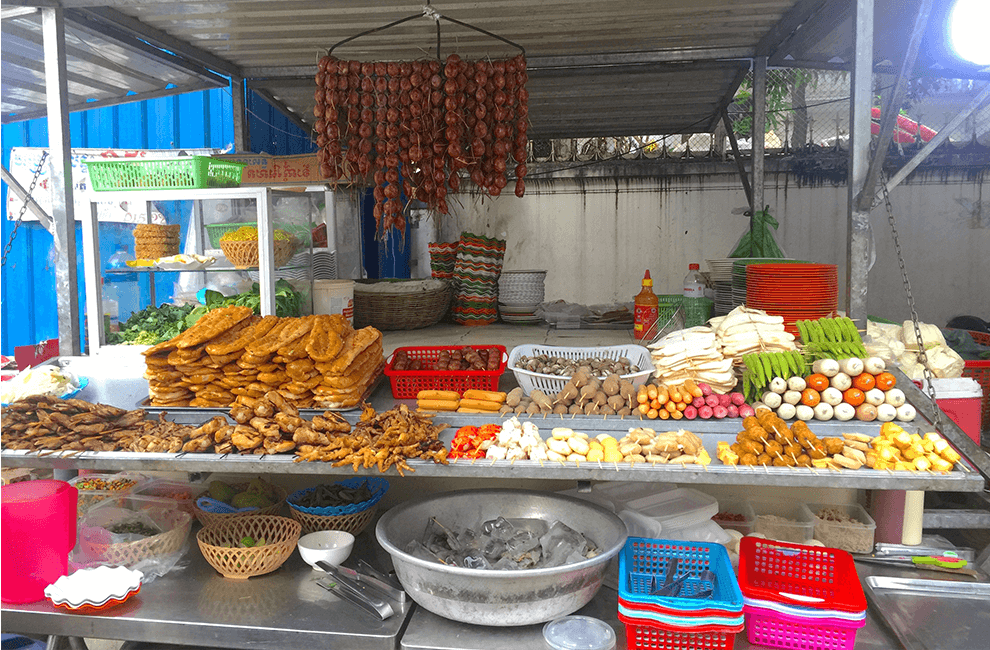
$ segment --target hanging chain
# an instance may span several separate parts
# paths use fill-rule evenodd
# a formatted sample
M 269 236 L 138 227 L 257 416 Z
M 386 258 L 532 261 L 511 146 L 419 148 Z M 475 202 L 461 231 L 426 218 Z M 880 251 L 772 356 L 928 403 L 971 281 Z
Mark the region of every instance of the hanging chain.
M 888 219 L 906 294 L 908 300 L 915 337 L 919 348 L 919 355 L 923 370 L 928 396 L 931 401 L 935 415 L 934 424 L 937 431 L 941 434 L 941 423 L 940 410 L 936 402 L 933 375 L 929 367 L 927 355 L 922 339 L 916 306 L 907 272 L 895 222 L 893 210 L 888 191 L 886 175 L 881 168 L 880 173 L 880 184 Z
M 48 152 L 46 149 L 42 154 L 41 158 L 35 171 L 22 205 L 15 220 L 12 232 L 0 258 L 0 267 L 5 266 L 7 258 L 22 221 L 24 215 L 28 207 L 29 201 L 42 172 L 44 163 L 48 156 Z

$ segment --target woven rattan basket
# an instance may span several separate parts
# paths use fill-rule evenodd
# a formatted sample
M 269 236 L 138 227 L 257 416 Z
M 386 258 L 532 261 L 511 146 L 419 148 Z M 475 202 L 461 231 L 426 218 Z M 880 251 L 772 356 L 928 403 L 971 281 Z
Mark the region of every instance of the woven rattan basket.
M 214 527 L 202 528 L 197 534 L 197 541 L 204 558 L 226 578 L 243 579 L 272 572 L 281 566 L 292 555 L 301 533 L 301 525 L 293 519 L 269 515 L 251 517 L 240 517 Z M 265 541 L 265 545 L 243 548 L 234 548 L 246 537 Z
M 252 516 L 265 515 L 278 515 L 287 496 L 286 490 L 275 484 L 276 502 L 265 508 L 251 511 L 231 513 L 212 513 L 203 510 L 193 501 L 193 511 L 196 517 L 204 527 L 213 527 L 227 522 L 234 519 Z M 247 488 L 248 483 L 231 485 L 237 491 L 242 491 Z
M 220 247 L 226 257 L 235 267 L 241 269 L 259 266 L 259 240 L 244 240 L 242 241 L 220 241 Z M 288 240 L 276 239 L 274 243 L 274 264 L 276 268 L 283 266 L 292 258 L 296 246 L 294 240 Z
M 172 511 L 149 511 L 155 521 L 165 532 L 136 541 L 123 543 L 101 544 L 85 538 L 81 540 L 86 556 L 111 565 L 122 566 L 131 566 L 148 558 L 163 558 L 178 552 L 182 549 L 191 527 L 192 517 L 187 513 L 177 509 Z
M 335 516 L 325 516 L 310 514 L 290 507 L 290 514 L 292 518 L 300 523 L 302 527 L 302 535 L 318 531 L 346 531 L 356 536 L 363 531 L 373 519 L 377 509 L 377 504 L 363 511 L 351 514 Z
M 393 292 L 379 290 L 369 291 L 369 282 L 356 281 L 354 289 L 354 327 L 359 328 L 371 325 L 380 330 L 408 330 L 428 327 L 440 321 L 447 312 L 451 303 L 452 289 L 450 283 L 445 280 L 433 279 L 435 288 L 417 292 L 402 291 L 400 287 L 404 282 L 423 282 L 422 280 L 402 281 L 386 281 L 397 290 Z

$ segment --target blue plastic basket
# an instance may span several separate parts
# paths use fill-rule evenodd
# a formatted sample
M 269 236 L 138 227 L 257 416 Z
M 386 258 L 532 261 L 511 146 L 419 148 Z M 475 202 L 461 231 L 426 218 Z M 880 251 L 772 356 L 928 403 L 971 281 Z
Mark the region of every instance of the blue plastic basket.
M 696 542 L 629 537 L 619 557 L 619 597 L 634 607 L 641 605 L 661 613 L 681 611 L 696 612 L 703 610 L 736 614 L 743 611 L 743 597 L 726 550 L 722 545 Z M 672 597 L 649 595 L 654 576 L 657 585 L 663 585 L 673 558 L 679 559 L 674 579 L 689 574 L 681 589 L 681 596 Z M 687 598 L 713 586 L 709 582 L 699 579 L 699 574 L 707 569 L 716 575 L 712 596 L 707 598 Z
M 315 490 L 315 487 L 299 490 L 291 494 L 287 500 L 288 504 L 292 509 L 312 515 L 323 516 L 340 516 L 358 513 L 364 511 L 378 503 L 388 490 L 389 484 L 386 479 L 375 477 L 356 477 L 339 481 L 334 485 L 340 485 L 351 488 L 356 488 L 366 483 L 372 494 L 372 498 L 363 502 L 334 507 L 308 507 L 297 505 L 298 501 L 307 494 Z

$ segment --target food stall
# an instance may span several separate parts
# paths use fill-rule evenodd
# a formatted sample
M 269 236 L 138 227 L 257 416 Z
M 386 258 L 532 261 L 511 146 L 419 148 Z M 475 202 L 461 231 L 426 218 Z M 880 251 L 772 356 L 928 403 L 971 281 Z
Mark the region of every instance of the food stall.
M 33 441 L 22 449 L 12 434 L 2 454 L 5 466 L 42 467 L 57 470 L 99 470 L 264 476 L 273 481 L 301 479 L 311 485 L 322 477 L 395 476 L 395 493 L 408 498 L 424 479 L 460 486 L 483 480 L 503 485 L 525 480 L 563 482 L 583 493 L 613 482 L 723 486 L 735 491 L 752 488 L 791 488 L 981 492 L 989 470 L 981 451 L 952 423 L 942 420 L 943 438 L 927 438 L 933 450 L 940 440 L 963 455 L 936 454 L 949 468 L 915 466 L 877 468 L 859 460 L 852 442 L 869 447 L 880 437 L 880 425 L 868 416 L 854 422 L 828 422 L 826 417 L 793 420 L 778 410 L 784 441 L 797 422 L 805 422 L 821 438 L 836 438 L 842 446 L 819 466 L 778 455 L 781 464 L 732 462 L 733 446 L 744 443 L 738 430 L 744 426 L 738 404 L 706 403 L 712 392 L 690 377 L 668 376 L 670 392 L 660 401 L 660 382 L 653 382 L 657 396 L 638 397 L 647 379 L 660 373 L 654 363 L 674 355 L 659 354 L 637 365 L 654 367 L 635 385 L 632 378 L 644 368 L 618 370 L 614 387 L 579 396 L 586 402 L 602 401 L 597 412 L 553 412 L 554 402 L 566 400 L 567 385 L 537 393 L 532 386 L 526 388 L 509 353 L 534 339 L 510 346 L 499 337 L 507 330 L 476 328 L 471 343 L 447 330 L 421 330 L 419 339 L 402 338 L 371 328 L 348 330 L 335 321 L 275 318 L 272 293 L 276 237 L 272 222 L 259 210 L 257 241 L 262 248 L 257 265 L 264 286 L 260 321 L 233 306 L 209 312 L 176 339 L 159 344 L 136 362 L 108 366 L 95 359 L 68 355 L 54 362 L 67 371 L 87 378 L 90 384 L 77 395 L 73 415 L 85 416 L 87 426 L 105 426 L 140 408 L 151 416 L 167 411 L 167 424 L 141 424 L 142 432 L 95 442 L 72 433 L 60 440 Z M 516 644 L 525 647 L 543 647 L 543 628 L 532 623 L 522 628 L 501 628 L 497 622 L 481 628 L 438 615 L 416 597 L 431 590 L 410 588 L 411 580 L 381 548 L 382 537 L 365 528 L 354 556 L 380 568 L 391 562 L 415 604 L 394 600 L 391 615 L 381 621 L 356 616 L 351 603 L 328 597 L 317 576 L 292 551 L 269 573 L 237 581 L 218 576 L 201 535 L 208 525 L 197 533 L 200 551 L 189 550 L 189 566 L 157 578 L 138 595 L 103 614 L 66 613 L 45 602 L 20 605 L 4 604 L 4 630 L 68 637 L 90 637 L 191 645 L 278 647 L 316 643 L 337 643 L 351 647 L 461 648 Z M 394 417 L 414 419 L 419 394 L 398 394 L 393 381 L 378 383 L 380 373 L 396 372 L 397 351 L 403 341 L 416 347 L 443 346 L 461 353 L 463 348 L 486 348 L 487 360 L 501 361 L 494 385 L 454 390 L 458 404 L 452 409 L 422 403 L 418 406 L 437 411 L 429 426 L 448 425 L 420 440 L 407 453 L 388 456 L 394 463 L 386 473 L 372 445 L 334 446 L 341 435 L 398 409 Z M 504 455 L 448 459 L 457 432 L 466 427 L 504 426 L 512 414 L 529 423 L 549 451 L 543 457 L 528 455 L 509 457 L 510 445 L 503 447 Z M 678 454 L 655 459 L 640 453 L 647 444 L 657 451 L 658 440 L 626 441 L 632 427 L 649 436 L 644 429 L 659 430 L 660 422 L 640 418 L 618 412 L 657 400 L 658 406 L 675 405 L 668 410 L 671 428 L 690 429 L 691 436 L 673 440 Z M 920 442 L 940 415 L 908 378 L 893 368 L 890 374 L 917 414 L 899 419 L 909 440 L 902 450 Z M 579 612 L 608 622 L 621 644 L 635 645 L 617 616 L 615 589 L 590 590 L 592 598 Z M 789 371 L 767 358 L 767 374 L 750 369 L 749 382 L 759 382 L 761 404 L 769 406 L 768 393 L 780 394 L 770 384 L 776 379 L 806 378 L 803 366 Z M 897 642 L 872 609 L 867 614 L 857 644 L 866 647 L 895 647 Z M 422 400 L 454 400 L 449 385 L 426 383 Z M 587 342 L 590 349 L 609 343 L 629 344 L 628 331 L 613 335 L 595 334 Z M 381 215 L 384 233 L 395 227 L 400 216 L 387 205 L 391 198 L 383 190 Z M 536 410 L 502 411 L 517 386 Z M 687 408 L 712 410 L 713 419 L 689 417 Z M 616 394 L 624 400 L 611 414 L 600 410 Z M 606 441 L 612 439 L 620 458 L 605 460 Z M 590 439 L 601 440 L 602 459 L 593 460 Z M 38 421 L 6 421 L 22 433 Z M 99 341 L 102 318 L 94 318 L 92 341 Z M 98 288 L 98 270 L 87 268 L 87 281 Z M 101 309 L 98 289 L 89 295 L 91 309 Z M 831 330 L 826 337 L 832 343 L 852 343 Z M 690 394 L 692 401 L 672 398 L 675 387 Z M 114 406 L 109 416 L 83 404 Z M 481 369 L 453 370 L 448 366 L 435 373 L 486 372 Z M 422 196 L 440 208 L 443 197 L 435 193 Z M 786 23 L 794 22 L 799 2 L 789 7 Z M 376 413 L 362 412 L 360 403 L 366 398 Z M 623 395 L 622 377 L 636 390 Z M 490 195 L 503 188 L 493 181 L 487 188 Z M 335 349 L 327 345 L 335 333 L 341 344 Z M 669 582 L 674 573 L 668 560 L 664 570 Z M 296 440 L 297 429 L 306 428 L 308 437 Z M 267 190 L 256 191 L 258 202 L 266 201 Z M 778 426 L 775 420 L 759 424 L 766 430 Z M 275 421 L 275 405 L 279 414 L 296 420 Z M 425 422 L 418 422 L 417 436 L 427 431 Z M 583 386 L 574 385 L 580 395 L 591 382 L 591 376 Z M 814 343 L 811 332 L 801 338 L 804 344 Z M 823 360 L 801 357 L 804 365 Z M 562 497 L 576 513 L 580 506 Z M 622 452 L 622 441 L 631 444 L 627 454 Z M 179 603 L 174 594 L 190 595 Z M 859 376 L 865 369 L 842 373 Z M 327 141 L 327 156 L 336 155 Z M 683 351 L 690 347 L 682 333 Z M 748 642 L 738 636 L 739 648 Z M 658 350 L 666 347 L 658 336 Z M 565 457 L 562 442 L 571 450 Z M 868 569 L 858 575 L 865 581 Z

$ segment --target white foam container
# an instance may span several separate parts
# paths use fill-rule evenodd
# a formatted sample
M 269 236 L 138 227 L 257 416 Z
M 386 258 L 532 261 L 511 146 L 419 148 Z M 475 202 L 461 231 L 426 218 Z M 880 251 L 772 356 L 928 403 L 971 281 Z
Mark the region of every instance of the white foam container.
M 353 324 L 353 306 L 354 280 L 313 280 L 313 314 L 324 314 L 328 315 L 339 314 Z

